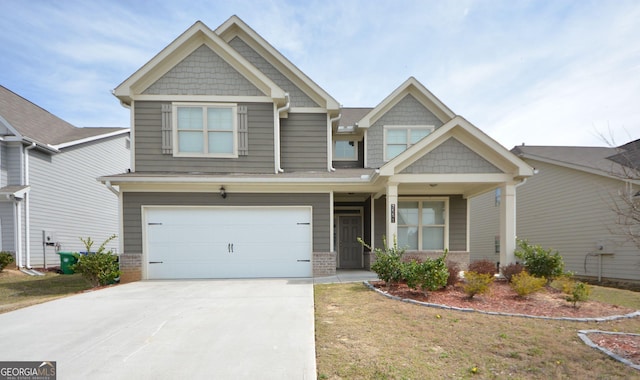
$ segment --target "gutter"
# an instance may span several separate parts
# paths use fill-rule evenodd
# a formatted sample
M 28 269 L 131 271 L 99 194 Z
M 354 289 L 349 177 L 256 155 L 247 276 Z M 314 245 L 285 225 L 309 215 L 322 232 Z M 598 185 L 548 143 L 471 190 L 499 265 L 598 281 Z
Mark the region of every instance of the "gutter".
M 334 118 L 330 118 L 329 121 L 327 131 L 328 143 L 327 141 L 328 147 L 328 158 L 327 167 L 329 172 L 335 172 L 336 169 L 333 166 L 332 149 L 333 151 L 332 129 L 333 122 L 335 122 L 341 119 L 341 113 L 340 113 Z
M 112 185 L 110 181 L 107 181 L 104 183 L 107 188 L 113 193 L 117 196 L 119 197 L 120 194 L 118 190 L 115 189 Z
M 275 109 L 275 118 L 276 122 L 274 124 L 274 135 L 275 165 L 275 174 L 282 173 L 285 171 L 281 167 L 281 158 L 280 135 L 280 113 L 283 112 L 288 111 L 290 107 L 290 96 L 288 92 L 285 92 L 286 103 L 283 107 Z

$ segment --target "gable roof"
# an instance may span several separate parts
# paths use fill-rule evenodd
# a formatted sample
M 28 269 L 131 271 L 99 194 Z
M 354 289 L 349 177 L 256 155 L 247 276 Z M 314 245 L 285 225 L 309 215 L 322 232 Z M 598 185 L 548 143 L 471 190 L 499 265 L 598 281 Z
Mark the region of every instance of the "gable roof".
M 372 125 L 389 110 L 399 102 L 409 93 L 431 112 L 444 124 L 455 117 L 455 113 L 452 111 L 416 79 L 414 77 L 410 77 L 379 104 L 363 117 L 358 123 L 358 128 L 368 128 Z
M 629 170 L 624 169 L 621 165 L 624 165 L 637 171 L 640 166 L 640 140 L 636 140 L 618 147 L 593 147 L 571 146 L 516 146 L 510 151 L 522 158 L 535 160 L 603 176 L 618 178 L 629 175 Z
M 42 147 L 52 150 L 81 143 L 129 132 L 127 128 L 78 128 L 45 110 L 1 85 L 0 88 L 0 123 L 16 138 L 29 142 L 34 142 Z
M 279 71 L 295 84 L 307 95 L 317 103 L 328 110 L 332 114 L 337 114 L 340 107 L 339 103 L 323 89 L 312 80 L 261 36 L 257 33 L 242 20 L 238 16 L 233 15 L 216 29 L 215 33 L 228 43 L 235 37 L 239 37 Z
M 283 104 L 285 100 L 284 90 L 278 86 L 270 79 L 252 65 L 201 21 L 197 21 L 149 61 L 113 90 L 113 94 L 125 104 L 130 104 L 133 97 L 140 94 L 186 57 L 204 44 L 233 67 L 252 84 L 267 96 Z
M 389 176 L 399 173 L 406 168 L 453 137 L 500 170 L 511 175 L 515 178 L 525 178 L 533 175 L 533 169 L 501 145 L 461 116 L 455 116 L 454 118 L 419 141 L 380 168 L 380 175 Z

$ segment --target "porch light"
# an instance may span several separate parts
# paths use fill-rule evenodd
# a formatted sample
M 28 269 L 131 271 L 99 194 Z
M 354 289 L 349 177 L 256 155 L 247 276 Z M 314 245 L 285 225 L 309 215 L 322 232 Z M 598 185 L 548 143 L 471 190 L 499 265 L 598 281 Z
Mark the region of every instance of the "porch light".
M 227 195 L 226 191 L 224 187 L 225 186 L 221 186 L 219 192 L 220 190 L 220 196 L 224 199 L 226 199 Z

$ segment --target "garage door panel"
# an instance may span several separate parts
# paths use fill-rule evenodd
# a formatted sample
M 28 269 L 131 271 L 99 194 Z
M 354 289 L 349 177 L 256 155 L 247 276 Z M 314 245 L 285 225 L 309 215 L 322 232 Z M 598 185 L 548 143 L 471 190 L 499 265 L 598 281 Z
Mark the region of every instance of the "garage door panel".
M 146 209 L 147 231 L 147 278 L 154 279 L 177 278 L 237 278 L 260 277 L 308 277 L 312 276 L 311 255 L 311 209 L 302 207 L 264 208 L 217 207 L 209 208 L 154 208 Z

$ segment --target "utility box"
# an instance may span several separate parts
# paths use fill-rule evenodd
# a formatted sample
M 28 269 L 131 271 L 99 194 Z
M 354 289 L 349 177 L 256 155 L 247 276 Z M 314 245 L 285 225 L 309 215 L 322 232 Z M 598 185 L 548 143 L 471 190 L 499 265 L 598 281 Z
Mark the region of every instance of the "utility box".
M 47 246 L 52 246 L 56 244 L 55 232 L 51 230 L 43 230 L 43 244 Z

